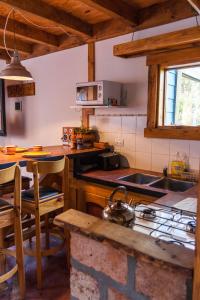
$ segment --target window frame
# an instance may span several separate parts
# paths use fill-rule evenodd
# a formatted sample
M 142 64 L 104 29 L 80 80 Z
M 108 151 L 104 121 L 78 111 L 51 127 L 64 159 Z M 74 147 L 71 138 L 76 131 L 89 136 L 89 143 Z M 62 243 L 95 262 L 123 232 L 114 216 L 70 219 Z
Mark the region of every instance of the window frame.
M 187 64 L 193 64 L 200 63 L 200 46 L 196 46 L 193 48 L 184 49 L 173 51 L 168 51 L 161 53 L 151 55 L 147 57 L 147 66 L 149 66 L 148 77 L 148 94 L 147 117 L 147 126 L 144 130 L 144 137 L 155 138 L 182 139 L 183 140 L 200 140 L 200 126 L 159 126 L 158 119 L 162 116 L 159 116 L 159 109 L 161 94 L 163 95 L 165 86 L 164 81 L 164 70 L 171 67 L 176 66 L 181 66 Z

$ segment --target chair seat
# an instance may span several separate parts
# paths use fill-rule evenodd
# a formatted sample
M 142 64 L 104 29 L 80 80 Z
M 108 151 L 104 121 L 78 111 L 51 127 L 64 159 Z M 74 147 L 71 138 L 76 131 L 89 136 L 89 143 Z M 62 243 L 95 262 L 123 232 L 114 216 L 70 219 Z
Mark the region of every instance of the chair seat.
M 0 199 L 0 212 L 7 210 L 11 208 L 13 208 L 13 206 L 9 203 L 6 201 L 2 199 Z
M 45 200 L 47 198 L 51 198 L 56 196 L 60 194 L 61 194 L 61 192 L 53 188 L 49 187 L 40 187 L 39 192 L 39 199 L 41 200 Z M 34 189 L 30 189 L 22 192 L 22 200 L 29 201 L 34 201 Z

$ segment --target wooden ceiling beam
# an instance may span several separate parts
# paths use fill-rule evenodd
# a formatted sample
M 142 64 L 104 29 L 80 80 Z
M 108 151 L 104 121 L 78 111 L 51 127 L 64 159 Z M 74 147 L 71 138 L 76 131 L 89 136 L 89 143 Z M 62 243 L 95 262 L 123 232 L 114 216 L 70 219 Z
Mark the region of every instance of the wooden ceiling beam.
M 25 39 L 35 43 L 38 43 L 50 46 L 58 47 L 59 46 L 59 42 L 58 37 L 54 35 L 38 29 L 27 25 L 17 21 L 15 21 L 15 25 L 12 19 L 9 19 L 9 20 L 6 31 L 12 33 L 13 31 L 14 26 L 15 28 L 15 32 L 17 37 L 18 36 Z M 2 16 L 0 16 L 0 31 L 3 31 L 5 26 L 6 18 Z
M 195 15 L 194 9 L 186 2 L 188 1 L 178 0 L 169 0 L 171 1 L 166 1 L 162 3 L 156 4 L 146 8 L 139 10 L 138 15 L 138 26 L 135 27 L 135 31 L 141 30 L 161 25 L 167 24 L 173 22 L 191 17 Z
M 52 6 L 40 0 L 16 0 L 1 0 L 0 2 L 15 8 L 46 20 L 46 21 L 51 22 L 52 22 L 58 26 L 60 26 L 67 31 L 68 30 L 79 35 L 83 35 L 87 37 L 92 36 L 92 26 L 89 24 L 70 14 L 62 10 Z
M 81 1 L 89 6 L 94 8 L 98 10 L 103 12 L 108 15 L 115 18 L 119 18 L 126 22 L 127 22 L 132 25 L 136 25 L 137 23 L 137 18 L 136 11 L 133 6 L 132 6 L 121 0 L 114 0 L 116 1 L 110 0 L 81 0 Z
M 186 47 L 190 44 L 200 43 L 200 27 L 193 27 L 160 35 L 154 36 L 148 38 L 132 41 L 114 46 L 113 52 L 114 56 L 125 57 L 133 57 L 145 55 L 159 51 L 163 51 L 181 47 Z
M 4 61 L 9 62 L 10 61 L 10 57 L 7 55 L 6 51 L 1 50 L 0 53 L 0 60 L 6 60 Z
M 189 4 L 193 7 L 196 12 L 200 15 L 200 0 L 187 0 Z
M 126 24 L 119 20 L 111 20 L 95 24 L 93 29 L 94 35 L 90 40 L 91 41 L 96 40 L 94 41 L 102 40 L 133 32 L 153 27 L 166 24 L 173 22 L 191 17 L 195 15 L 194 9 L 186 1 L 180 0 L 170 0 L 159 4 L 153 5 L 150 7 L 142 9 L 138 11 L 138 25 L 134 26 L 130 26 L 130 24 Z
M 32 45 L 29 44 L 22 41 L 17 40 L 16 43 L 16 49 L 20 52 L 24 54 L 31 54 L 33 49 Z M 8 50 L 14 50 L 15 46 L 14 48 L 14 42 L 13 38 L 12 38 L 8 36 L 6 38 L 6 45 Z M 5 46 L 3 40 L 3 36 L 0 36 L 0 47 L 1 49 L 5 49 Z

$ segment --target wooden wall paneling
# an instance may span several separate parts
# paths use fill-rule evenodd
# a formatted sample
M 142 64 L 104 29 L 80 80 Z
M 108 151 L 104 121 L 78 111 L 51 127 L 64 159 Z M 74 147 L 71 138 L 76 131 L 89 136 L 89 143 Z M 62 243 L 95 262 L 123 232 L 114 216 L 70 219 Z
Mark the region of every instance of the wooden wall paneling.
M 13 85 L 7 86 L 7 89 L 8 97 L 18 97 L 31 96 L 35 95 L 35 82 L 30 82 L 32 83 L 26 83 L 15 85 Z
M 88 46 L 88 81 L 95 81 L 95 43 L 89 43 Z M 82 108 L 82 126 L 85 128 L 89 128 L 89 117 L 90 115 L 94 115 L 95 111 L 95 109 L 93 108 Z
M 152 53 L 156 51 L 161 51 L 170 50 L 174 47 L 178 48 L 177 47 L 185 45 L 187 47 L 188 44 L 196 43 L 200 43 L 200 27 L 194 27 L 176 31 L 172 32 L 151 37 L 143 39 L 132 41 L 114 46 L 113 52 L 115 56 L 124 57 L 132 57 L 142 55 L 146 55 Z

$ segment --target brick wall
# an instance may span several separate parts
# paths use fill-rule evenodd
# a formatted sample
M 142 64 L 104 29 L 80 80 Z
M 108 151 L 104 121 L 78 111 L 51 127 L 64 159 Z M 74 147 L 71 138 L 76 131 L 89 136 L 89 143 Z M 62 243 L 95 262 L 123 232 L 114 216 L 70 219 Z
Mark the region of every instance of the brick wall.
M 171 265 L 157 260 L 153 260 L 146 256 L 140 255 L 136 257 L 127 254 L 125 250 L 108 241 L 102 240 L 102 241 L 87 237 L 79 233 L 71 232 L 71 274 L 70 278 L 71 292 L 71 299 L 74 300 L 159 300 L 188 300 L 192 299 L 192 272 L 183 268 Z

